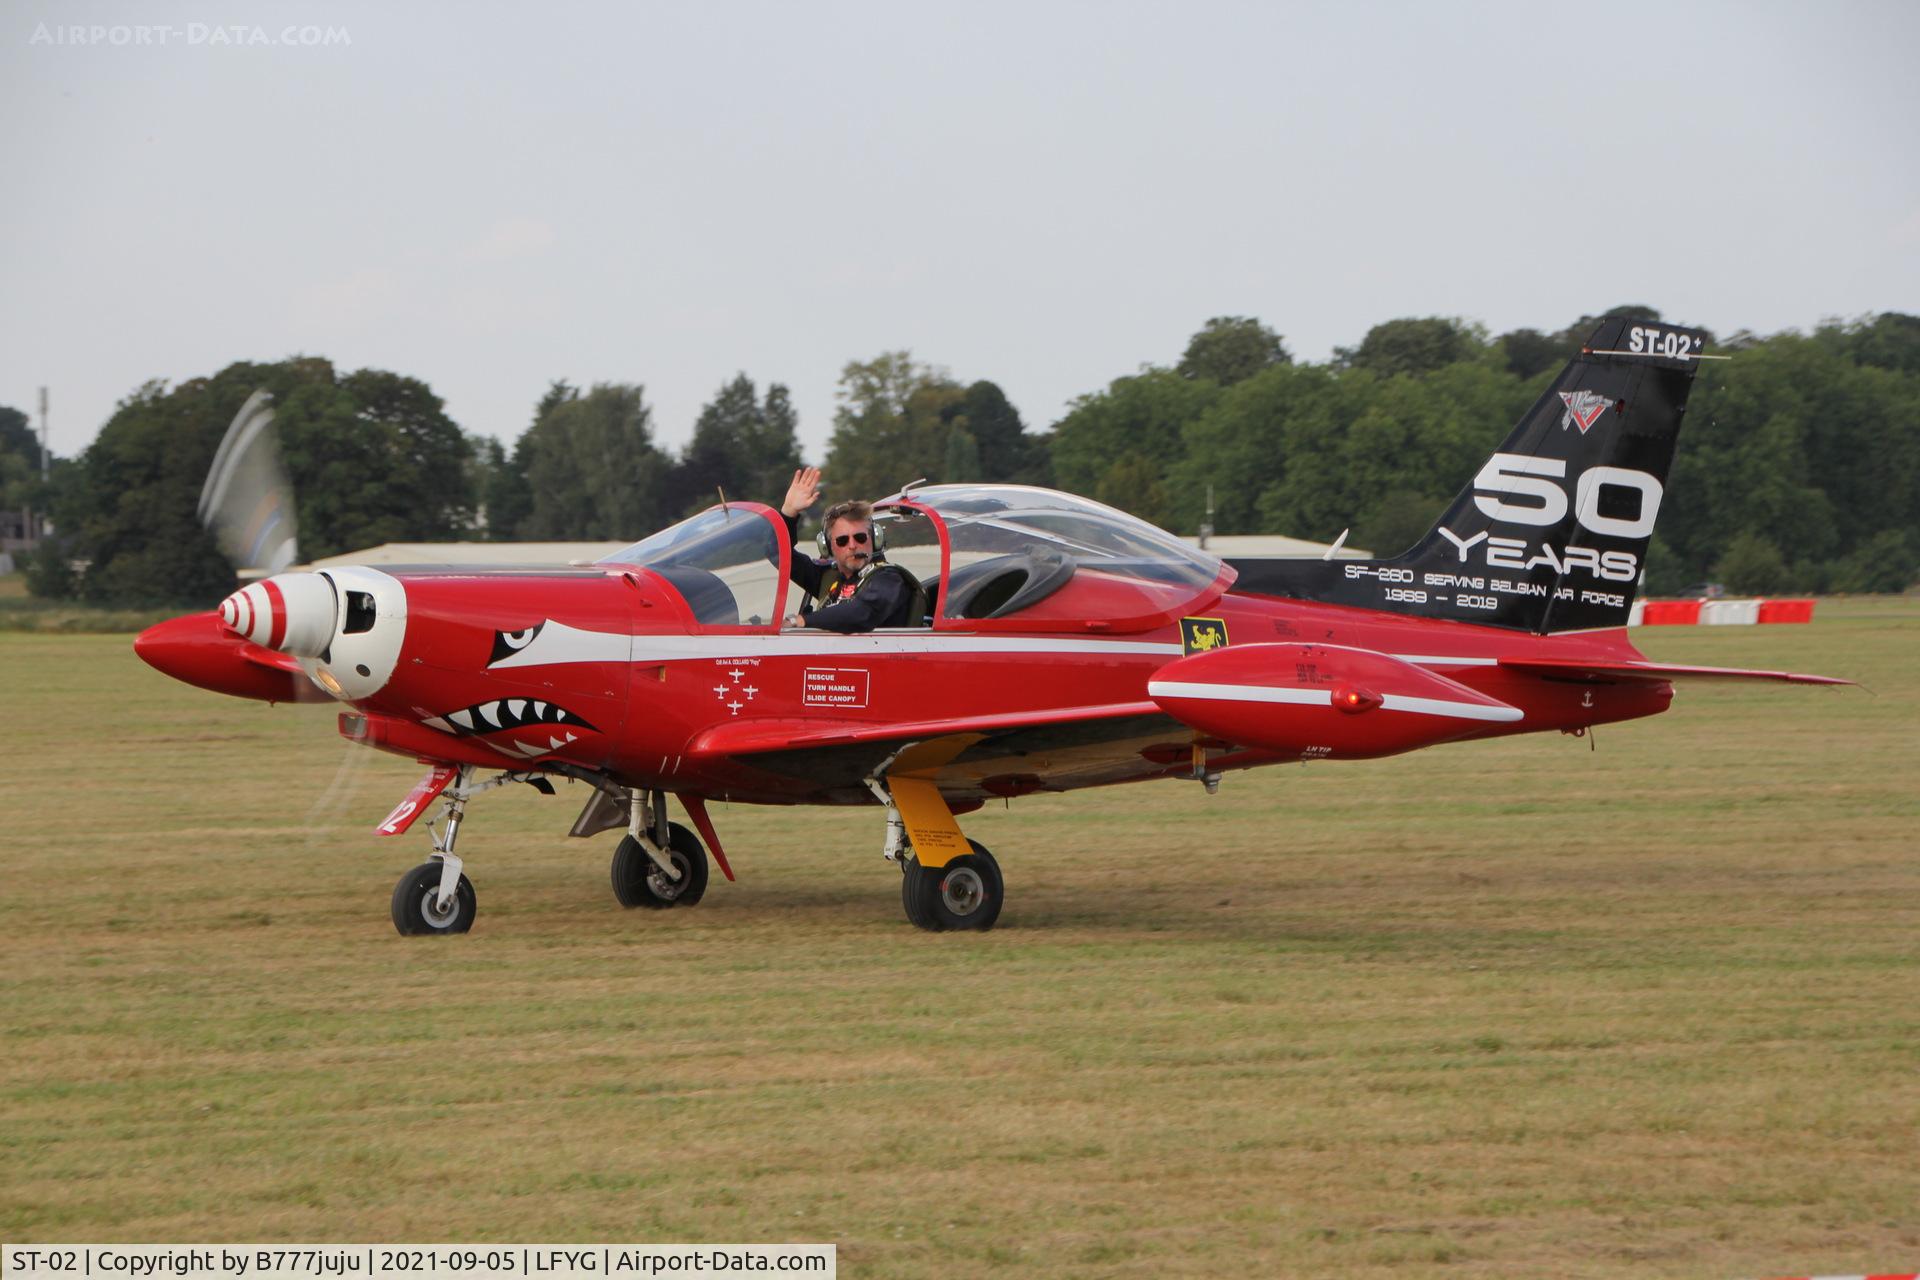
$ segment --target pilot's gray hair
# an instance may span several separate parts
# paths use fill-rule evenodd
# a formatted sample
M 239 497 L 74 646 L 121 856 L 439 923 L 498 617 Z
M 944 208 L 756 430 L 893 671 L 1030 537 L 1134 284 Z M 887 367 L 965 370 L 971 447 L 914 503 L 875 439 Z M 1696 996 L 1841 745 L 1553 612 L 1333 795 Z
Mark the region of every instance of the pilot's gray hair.
M 823 529 L 831 529 L 836 522 L 843 519 L 871 523 L 873 511 L 872 503 L 860 500 L 848 500 L 833 505 L 823 514 L 822 525 Z

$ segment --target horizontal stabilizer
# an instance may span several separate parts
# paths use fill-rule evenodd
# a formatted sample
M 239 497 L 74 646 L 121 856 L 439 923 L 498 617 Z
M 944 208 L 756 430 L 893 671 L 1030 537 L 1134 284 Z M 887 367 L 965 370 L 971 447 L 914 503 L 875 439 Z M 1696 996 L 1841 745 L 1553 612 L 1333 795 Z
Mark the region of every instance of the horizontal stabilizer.
M 1593 680 L 1626 680 L 1656 682 L 1684 679 L 1768 680 L 1819 685 L 1853 685 L 1852 681 L 1824 676 L 1770 670 L 1722 668 L 1625 660 L 1537 657 L 1503 658 L 1497 663 L 1501 668 L 1538 675 Z
M 1463 737 L 1522 720 L 1523 711 L 1436 673 L 1376 651 L 1318 644 L 1275 643 L 1237 646 L 1193 654 L 1163 666 L 1149 683 L 1149 695 L 1169 714 L 1195 729 L 1232 743 L 1308 758 L 1373 758 Z

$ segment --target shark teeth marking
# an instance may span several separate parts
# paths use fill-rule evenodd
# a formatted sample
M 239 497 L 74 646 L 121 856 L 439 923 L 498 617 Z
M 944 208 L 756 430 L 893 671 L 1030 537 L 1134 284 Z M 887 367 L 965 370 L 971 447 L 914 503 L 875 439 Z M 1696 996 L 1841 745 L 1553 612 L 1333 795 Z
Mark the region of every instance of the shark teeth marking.
M 569 733 L 564 740 L 549 736 L 546 746 L 530 745 L 516 738 L 509 741 L 507 745 L 490 742 L 487 744 L 502 754 L 513 758 L 530 760 L 551 755 L 577 740 L 577 735 Z
M 479 734 L 563 725 L 583 731 L 594 731 L 594 726 L 580 716 L 552 703 L 521 698 L 492 700 L 440 715 L 431 715 L 420 709 L 423 724 L 460 735 Z M 578 734 L 570 734 L 567 740 L 573 741 Z

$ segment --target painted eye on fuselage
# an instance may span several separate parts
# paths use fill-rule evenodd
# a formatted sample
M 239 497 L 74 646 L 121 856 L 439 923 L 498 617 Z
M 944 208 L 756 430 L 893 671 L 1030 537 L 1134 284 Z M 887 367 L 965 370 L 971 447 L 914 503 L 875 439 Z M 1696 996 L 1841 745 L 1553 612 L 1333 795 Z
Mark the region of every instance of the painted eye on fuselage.
M 489 662 L 490 666 L 526 648 L 546 625 L 544 621 L 535 625 L 511 632 L 495 632 Z

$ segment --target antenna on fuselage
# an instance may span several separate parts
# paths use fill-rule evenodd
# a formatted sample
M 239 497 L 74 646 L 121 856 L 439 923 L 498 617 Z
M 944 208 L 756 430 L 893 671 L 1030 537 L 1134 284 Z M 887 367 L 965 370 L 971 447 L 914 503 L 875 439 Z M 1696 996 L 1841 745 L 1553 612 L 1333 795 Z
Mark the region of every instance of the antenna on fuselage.
M 724 515 L 724 522 L 730 522 L 731 515 L 724 492 L 724 487 L 716 484 L 716 490 Z
M 1350 532 L 1350 527 L 1342 530 L 1336 539 L 1327 549 L 1322 557 L 1323 561 L 1331 561 L 1344 544 Z

